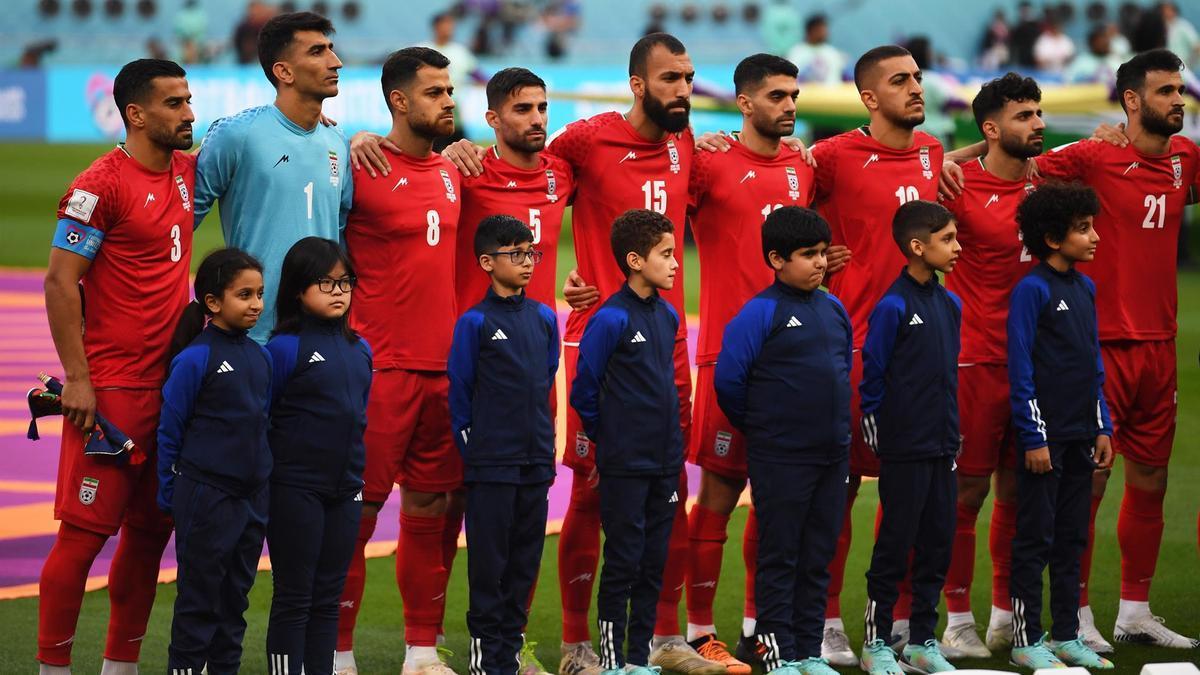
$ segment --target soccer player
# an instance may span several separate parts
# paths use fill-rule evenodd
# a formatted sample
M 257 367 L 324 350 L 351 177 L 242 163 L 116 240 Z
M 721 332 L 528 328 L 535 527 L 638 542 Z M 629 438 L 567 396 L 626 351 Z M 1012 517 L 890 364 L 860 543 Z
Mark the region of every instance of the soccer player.
M 858 386 L 862 373 L 861 353 L 869 313 L 894 279 L 894 271 L 906 263 L 891 238 L 890 221 L 898 207 L 913 200 L 936 201 L 943 150 L 936 138 L 915 129 L 925 118 L 921 72 L 911 54 L 901 46 L 885 45 L 865 52 L 855 64 L 855 83 L 870 117 L 870 124 L 816 143 L 811 150 L 817 162 L 815 206 L 830 224 L 834 242 L 846 248 L 831 252 L 830 269 L 845 263 L 845 268 L 829 277 L 829 291 L 841 300 L 851 316 L 856 354 L 851 376 L 853 402 L 852 415 L 858 416 Z M 857 663 L 842 623 L 839 598 L 851 536 L 850 514 L 862 477 L 878 475 L 878 462 L 861 435 L 858 417 L 854 418 L 846 517 L 831 571 L 822 654 L 832 665 L 851 666 Z M 897 606 L 895 631 L 902 636 L 907 629 L 903 594 Z
M 171 533 L 172 522 L 156 508 L 156 436 L 170 340 L 178 317 L 188 301 L 188 272 L 191 251 L 195 161 L 191 155 L 193 114 L 185 71 L 173 62 L 144 58 L 125 65 L 114 80 L 113 97 L 126 129 L 126 142 L 103 155 L 75 179 L 60 203 L 45 282 L 45 303 L 52 336 L 65 373 L 62 401 L 64 415 L 55 515 L 61 526 L 41 572 L 37 656 L 42 673 L 70 673 L 72 644 L 90 566 L 109 537 L 121 531 L 109 575 L 110 616 L 102 672 L 106 675 L 134 674 L 154 599 L 159 561 Z M 121 464 L 92 458 L 81 451 L 98 409 L 131 438 L 147 461 Z M 88 299 L 83 304 L 80 283 Z
M 987 142 L 987 153 L 962 167 L 967 177 L 961 194 L 943 201 L 956 220 L 962 249 L 954 274 L 948 276 L 946 286 L 962 300 L 962 346 L 959 362 L 959 408 L 963 450 L 958 460 L 958 492 L 956 528 L 951 564 L 946 577 L 947 626 L 940 644 L 947 658 L 990 656 L 989 645 L 1002 650 L 1011 642 L 1011 609 L 1008 579 L 1016 514 L 1015 453 L 1008 393 L 1005 321 L 1007 317 L 1009 292 L 1033 262 L 1014 227 L 1017 206 L 1035 186 L 1026 176 L 1030 158 L 1041 153 L 1044 127 L 1040 106 L 1041 92 L 1035 80 L 1011 73 L 983 85 L 971 104 L 976 123 Z M 992 602 L 985 646 L 976 632 L 970 602 L 975 563 L 975 524 L 994 473 L 996 490 L 990 528 L 989 550 L 992 563 Z
M 258 38 L 259 60 L 267 78 L 276 89 L 275 104 L 256 107 L 214 122 L 202 144 L 197 166 L 195 222 L 198 227 L 217 199 L 226 244 L 245 250 L 263 262 L 266 293 L 263 315 L 250 334 L 261 343 L 265 343 L 274 325 L 275 294 L 284 256 L 294 243 L 308 235 L 339 241 L 352 197 L 347 140 L 338 128 L 321 124 L 323 100 L 338 95 L 338 72 L 343 65 L 334 52 L 330 35 L 334 30 L 328 19 L 309 11 L 277 15 L 265 24 Z
M 778 56 L 757 54 L 742 60 L 733 73 L 737 102 L 743 116 L 742 131 L 726 152 L 700 152 L 695 156 L 689 183 L 689 211 L 702 269 L 695 422 L 689 459 L 702 468 L 699 496 L 689 515 L 689 546 L 687 566 L 688 639 L 702 656 L 724 664 L 732 675 L 749 675 L 750 665 L 733 657 L 717 638 L 712 605 L 719 579 L 728 519 L 747 483 L 746 446 L 741 433 L 725 418 L 714 397 L 713 374 L 726 324 L 750 298 L 772 283 L 773 269 L 762 264 L 762 227 L 767 215 L 784 206 L 807 206 L 812 200 L 813 172 L 801 154 L 780 142 L 794 130 L 798 91 L 796 66 Z M 740 643 L 754 635 L 754 573 L 758 531 L 753 517 L 747 522 L 743 543 L 743 558 L 747 569 L 745 619 Z
M 353 634 L 365 582 L 364 549 L 375 528 L 378 513 L 397 482 L 401 488 L 400 530 L 396 563 L 405 621 L 405 674 L 451 674 L 438 658 L 436 647 L 444 613 L 449 567 L 456 549 L 460 518 L 453 509 L 448 517 L 449 494 L 461 487 L 462 465 L 451 436 L 446 368 L 456 314 L 454 291 L 454 245 L 461 207 L 461 180 L 454 166 L 431 150 L 434 139 L 452 132 L 454 105 L 445 56 L 429 48 L 411 47 L 392 53 L 382 67 L 382 89 L 394 122 L 388 138 L 400 152 L 387 150 L 393 170 L 387 179 L 360 180 L 346 230 L 346 244 L 359 281 L 351 313 L 352 325 L 373 348 L 375 372 L 368 401 L 362 518 L 355 552 L 343 591 L 335 669 L 340 673 L 357 673 L 352 654 Z

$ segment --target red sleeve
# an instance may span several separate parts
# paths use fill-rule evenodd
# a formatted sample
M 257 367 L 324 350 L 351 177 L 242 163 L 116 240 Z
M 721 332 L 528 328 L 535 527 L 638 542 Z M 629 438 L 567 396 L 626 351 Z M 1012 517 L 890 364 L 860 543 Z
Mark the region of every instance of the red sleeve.
M 106 157 L 95 163 L 75 178 L 70 187 L 60 200 L 57 212 L 58 220 L 69 219 L 105 233 L 118 222 L 123 209 L 120 203 L 120 182 L 119 168 Z
M 832 192 L 836 177 L 838 136 L 821 140 L 812 146 L 811 151 L 817 163 L 814 173 L 814 180 L 813 201 L 819 201 L 827 197 Z
M 688 203 L 688 216 L 694 215 L 710 186 L 712 170 L 712 158 L 714 154 L 706 151 L 699 151 L 694 154 L 688 185 L 689 196 Z
M 1097 153 L 1098 147 L 1103 142 L 1083 140 L 1058 147 L 1036 158 L 1039 173 L 1042 177 L 1068 181 L 1085 180 L 1087 170 Z
M 577 173 L 581 173 L 581 168 L 585 163 L 594 137 L 599 128 L 594 118 L 586 118 L 571 123 L 552 136 L 547 148 L 549 152 L 565 161 Z

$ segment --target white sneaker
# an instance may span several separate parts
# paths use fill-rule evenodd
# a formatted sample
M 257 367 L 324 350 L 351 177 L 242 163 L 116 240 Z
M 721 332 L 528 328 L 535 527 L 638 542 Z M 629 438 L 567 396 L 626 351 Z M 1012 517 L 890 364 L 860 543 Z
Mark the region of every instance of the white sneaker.
M 893 642 L 891 646 L 894 651 L 900 653 L 908 643 L 910 638 L 910 619 L 904 619 L 902 620 L 895 620 L 893 624 L 892 634 Z
M 405 664 L 402 670 L 403 675 L 457 675 L 453 669 L 439 659 L 433 659 L 428 661 L 418 662 L 411 665 Z
M 358 675 L 358 671 L 354 657 L 353 651 L 335 651 L 333 665 L 334 671 L 334 675 Z
M 1113 645 L 1106 640 L 1096 627 L 1093 612 L 1089 605 L 1079 608 L 1078 614 L 1080 638 L 1087 647 L 1098 654 L 1106 654 L 1113 653 L 1114 649 Z
M 1005 612 L 998 614 L 994 611 L 990 618 L 985 637 L 985 646 L 994 653 L 1007 651 L 1013 647 L 1013 634 L 1012 612 Z
M 949 659 L 972 658 L 986 658 L 991 656 L 991 652 L 984 644 L 977 633 L 975 623 L 965 623 L 954 626 L 948 626 L 944 632 L 940 645 L 941 650 L 944 656 Z
M 599 659 L 590 642 L 571 643 L 562 643 L 561 648 L 562 657 L 558 672 L 564 675 L 600 675 L 603 671 Z
M 1189 638 L 1175 632 L 1166 627 L 1163 618 L 1146 614 L 1128 621 L 1117 620 L 1114 629 L 1114 640 L 1120 642 L 1137 643 L 1169 648 L 1188 649 L 1194 649 L 1200 646 L 1200 640 Z
M 850 646 L 848 636 L 842 629 L 831 627 L 824 628 L 821 650 L 821 658 L 825 659 L 829 664 L 834 666 L 851 667 L 859 665 L 859 660 Z

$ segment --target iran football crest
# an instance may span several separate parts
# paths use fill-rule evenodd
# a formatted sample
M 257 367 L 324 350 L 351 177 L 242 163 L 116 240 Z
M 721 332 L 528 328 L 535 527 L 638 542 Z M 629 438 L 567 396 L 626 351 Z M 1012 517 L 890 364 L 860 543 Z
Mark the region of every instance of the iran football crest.
M 788 196 L 794 201 L 798 199 L 800 195 L 799 191 L 798 176 L 795 168 L 791 166 L 787 166 L 785 169 L 788 185 Z
M 922 174 L 925 179 L 932 179 L 933 175 L 931 167 L 930 152 L 928 146 L 922 146 L 919 151 L 919 157 L 922 168 Z
M 673 139 L 667 141 L 667 148 L 670 162 L 671 162 L 670 170 L 673 174 L 677 174 L 681 171 L 679 154 Z
M 547 192 L 546 196 L 548 201 L 551 203 L 555 203 L 559 197 L 556 193 L 556 179 L 552 169 L 546 169 L 547 187 Z
M 94 503 L 96 496 L 99 483 L 98 479 L 85 476 L 82 480 L 78 495 L 79 501 L 85 505 L 90 505 Z
M 714 443 L 714 451 L 717 456 L 724 457 L 728 455 L 732 440 L 732 433 L 725 431 L 717 431 Z
M 587 456 L 589 447 L 589 440 L 585 432 L 577 432 L 575 443 L 575 451 L 577 455 L 582 458 Z
M 452 181 L 450 175 L 446 169 L 438 169 L 442 178 L 446 192 L 446 198 L 451 203 L 455 203 L 457 199 Z

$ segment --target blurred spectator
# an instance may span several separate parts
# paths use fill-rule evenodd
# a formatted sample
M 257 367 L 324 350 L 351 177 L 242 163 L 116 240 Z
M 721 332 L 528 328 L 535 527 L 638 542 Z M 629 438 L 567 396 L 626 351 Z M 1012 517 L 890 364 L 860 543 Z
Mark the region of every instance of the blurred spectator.
M 1114 84 L 1116 71 L 1123 61 L 1120 57 L 1112 53 L 1111 46 L 1112 26 L 1100 24 L 1093 27 L 1088 35 L 1087 51 L 1078 55 L 1064 71 L 1064 83 L 1102 83 L 1108 85 Z
M 829 30 L 826 17 L 822 14 L 815 14 L 808 17 L 805 23 L 805 34 L 804 41 L 797 44 L 788 52 L 787 58 L 798 67 L 800 81 L 828 84 L 837 84 L 843 81 L 842 75 L 847 63 L 847 56 L 828 43 Z
M 168 60 L 170 57 L 166 48 L 158 37 L 152 36 L 145 42 L 145 53 L 148 58 L 163 60 Z
M 30 43 L 25 46 L 18 61 L 18 67 L 23 68 L 36 68 L 40 67 L 44 56 L 55 51 L 58 45 L 57 39 L 49 38 Z
M 1042 31 L 1040 22 L 1035 15 L 1032 3 L 1025 1 L 1018 3 L 1018 16 L 1016 24 L 1012 31 L 1009 45 L 1013 62 L 1018 66 L 1033 67 L 1037 65 L 1034 56 L 1034 45 Z
M 554 0 L 547 5 L 542 14 L 542 22 L 547 32 L 546 55 L 552 59 L 560 59 L 566 55 L 568 38 L 578 29 L 582 12 L 582 8 L 578 0 Z
M 1166 27 L 1167 35 L 1167 48 L 1178 56 L 1190 67 L 1196 67 L 1200 62 L 1200 35 L 1192 24 L 1186 19 L 1180 16 L 1178 6 L 1173 2 L 1161 2 L 1158 7 Z
M 1010 30 L 1003 10 L 997 8 L 984 34 L 981 45 L 980 63 L 983 68 L 990 69 L 999 69 L 1010 60 L 1009 42 L 1010 36 Z
M 1046 19 L 1041 33 L 1034 43 L 1034 58 L 1036 66 L 1041 70 L 1052 73 L 1061 73 L 1067 64 L 1075 54 L 1075 46 L 1071 38 L 1062 31 L 1062 18 L 1054 11 L 1047 8 Z
M 915 62 L 922 72 L 923 78 L 921 84 L 924 90 L 925 120 L 921 128 L 926 132 L 936 137 L 947 147 L 953 147 L 953 139 L 955 128 L 955 122 L 951 114 L 953 101 L 957 99 L 954 80 L 935 71 L 937 64 L 930 40 L 924 36 L 914 36 L 904 45 L 912 54 Z
M 258 36 L 262 28 L 276 13 L 276 9 L 272 6 L 258 0 L 250 0 L 245 15 L 235 28 L 232 39 L 236 62 L 240 64 L 258 64 L 257 44 Z
M 450 61 L 448 69 L 451 85 L 456 89 L 455 97 L 459 102 L 466 93 L 465 88 L 472 83 L 472 74 L 476 69 L 475 55 L 464 45 L 454 41 L 454 35 L 457 24 L 456 16 L 451 10 L 434 15 L 431 21 L 432 41 L 419 45 L 437 50 Z M 439 152 L 446 146 L 464 137 L 461 104 L 454 108 L 455 130 L 451 136 L 437 139 L 434 144 L 434 151 Z
M 1141 11 L 1132 32 L 1129 37 L 1132 53 L 1140 53 L 1159 48 L 1165 48 L 1167 44 L 1167 27 L 1162 13 L 1157 11 Z
M 773 0 L 765 9 L 762 14 L 760 27 L 763 41 L 767 52 L 780 56 L 787 54 L 789 50 L 801 40 L 799 12 L 794 8 L 788 0 Z
M 207 13 L 198 0 L 186 0 L 180 11 L 176 14 L 174 22 L 174 31 L 179 43 L 181 61 L 185 64 L 199 63 L 205 60 L 202 45 L 207 33 L 208 23 Z

